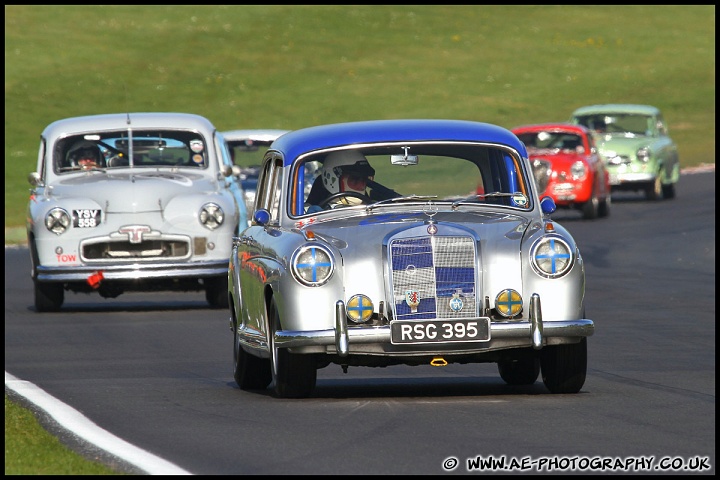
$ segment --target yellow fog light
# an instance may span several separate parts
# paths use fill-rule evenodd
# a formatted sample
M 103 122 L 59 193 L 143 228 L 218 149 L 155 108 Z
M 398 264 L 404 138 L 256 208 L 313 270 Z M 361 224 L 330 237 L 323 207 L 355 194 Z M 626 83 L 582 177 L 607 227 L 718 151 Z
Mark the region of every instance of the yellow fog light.
M 512 289 L 507 289 L 500 292 L 496 297 L 495 302 L 495 306 L 498 313 L 507 318 L 511 318 L 519 314 L 522 309 L 522 298 L 518 292 Z
M 348 300 L 346 307 L 346 313 L 349 320 L 357 324 L 367 322 L 373 314 L 373 304 L 369 297 L 362 295 L 355 295 Z

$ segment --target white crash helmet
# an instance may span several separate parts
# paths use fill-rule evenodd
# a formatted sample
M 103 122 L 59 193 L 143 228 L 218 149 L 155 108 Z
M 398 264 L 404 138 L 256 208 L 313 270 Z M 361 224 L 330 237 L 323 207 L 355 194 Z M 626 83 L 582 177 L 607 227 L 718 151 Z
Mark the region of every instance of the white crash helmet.
M 340 177 L 344 174 L 356 174 L 360 176 L 371 177 L 375 176 L 375 171 L 364 156 L 358 150 L 343 150 L 330 153 L 326 158 L 323 164 L 320 174 L 325 188 L 332 194 L 340 192 Z

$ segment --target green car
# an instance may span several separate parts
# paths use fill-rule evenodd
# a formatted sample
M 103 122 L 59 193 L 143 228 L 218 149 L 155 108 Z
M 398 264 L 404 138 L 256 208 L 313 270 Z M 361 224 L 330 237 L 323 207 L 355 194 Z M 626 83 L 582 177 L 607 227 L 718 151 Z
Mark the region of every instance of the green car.
M 667 126 L 658 108 L 646 105 L 620 104 L 608 104 L 581 107 L 575 110 L 570 118 L 571 123 L 583 125 L 593 131 L 599 152 L 606 162 L 610 178 L 611 191 L 631 190 L 643 192 L 649 200 L 672 199 L 675 195 L 675 185 L 679 178 L 680 170 L 677 146 L 669 136 Z

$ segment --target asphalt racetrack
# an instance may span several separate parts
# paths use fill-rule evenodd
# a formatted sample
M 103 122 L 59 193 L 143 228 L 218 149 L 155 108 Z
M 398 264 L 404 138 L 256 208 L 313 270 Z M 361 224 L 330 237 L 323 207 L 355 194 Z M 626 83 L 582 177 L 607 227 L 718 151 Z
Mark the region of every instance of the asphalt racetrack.
M 72 448 L 128 472 L 211 474 L 399 474 L 492 473 L 488 460 L 496 460 L 495 473 L 715 473 L 715 171 L 682 175 L 675 199 L 650 203 L 634 192 L 614 195 L 609 218 L 582 221 L 579 212 L 558 210 L 551 218 L 568 227 L 578 242 L 586 265 L 586 311 L 595 324 L 595 335 L 588 339 L 588 377 L 582 391 L 574 395 L 552 395 L 539 380 L 532 386 L 514 387 L 504 384 L 494 364 L 373 368 L 350 368 L 346 375 L 334 364 L 318 372 L 318 385 L 311 398 L 296 400 L 275 399 L 268 391 L 241 391 L 232 379 L 232 335 L 228 326 L 228 311 L 208 309 L 203 294 L 126 294 L 114 299 L 68 293 L 62 312 L 41 314 L 34 312 L 28 248 L 22 246 L 5 249 L 5 351 L 6 393 L 37 412 L 43 424 Z M 47 408 L 34 404 L 20 392 L 39 392 L 48 400 Z

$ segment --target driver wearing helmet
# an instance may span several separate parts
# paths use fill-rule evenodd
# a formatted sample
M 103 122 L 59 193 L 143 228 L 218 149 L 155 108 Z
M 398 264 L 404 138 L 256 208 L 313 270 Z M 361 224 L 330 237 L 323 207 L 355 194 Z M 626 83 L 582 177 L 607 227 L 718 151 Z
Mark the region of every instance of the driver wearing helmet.
M 82 141 L 73 146 L 69 153 L 70 164 L 74 167 L 79 167 L 84 170 L 93 168 L 102 167 L 102 155 L 97 145 L 88 141 Z
M 342 205 L 357 205 L 374 199 L 367 189 L 368 183 L 374 180 L 375 171 L 364 156 L 358 150 L 344 150 L 330 153 L 325 160 L 321 169 L 320 174 L 315 181 L 306 201 L 306 204 L 323 207 L 327 207 L 321 203 L 331 197 L 336 197 L 335 203 Z M 311 207 L 311 211 L 317 211 L 323 209 Z

